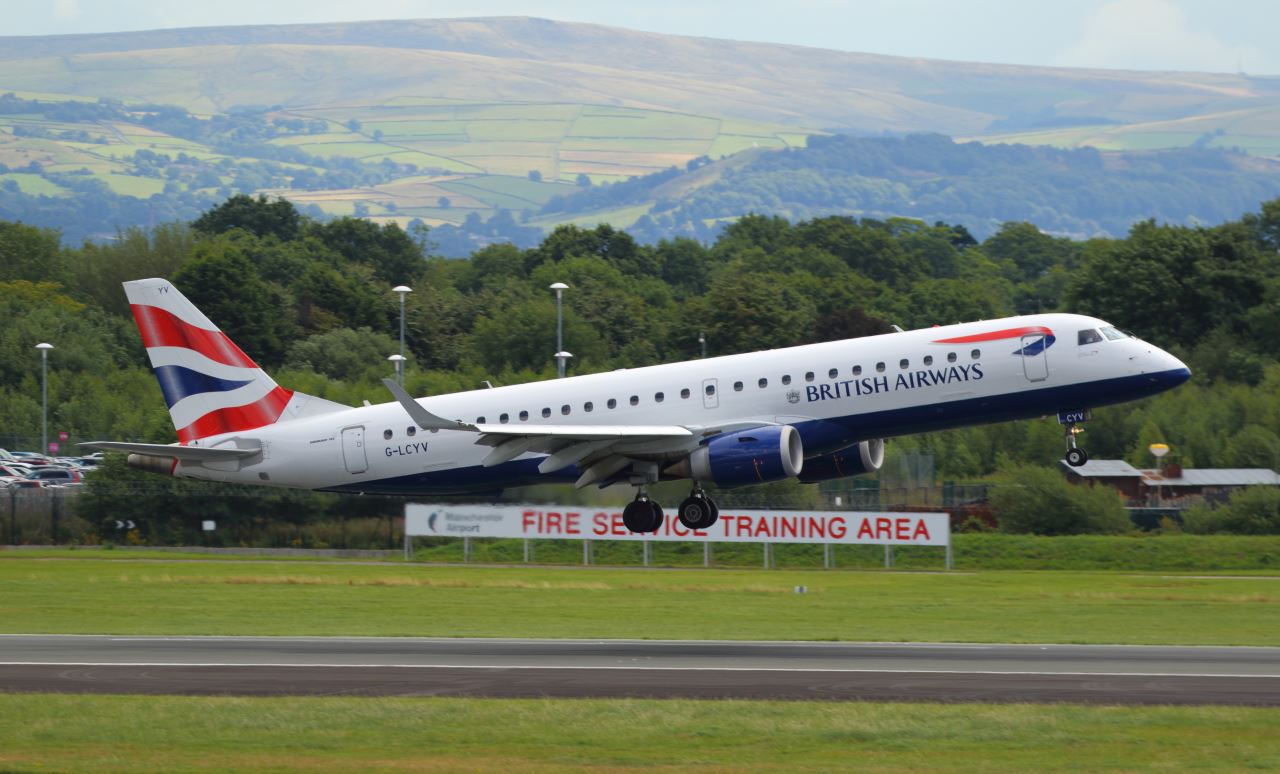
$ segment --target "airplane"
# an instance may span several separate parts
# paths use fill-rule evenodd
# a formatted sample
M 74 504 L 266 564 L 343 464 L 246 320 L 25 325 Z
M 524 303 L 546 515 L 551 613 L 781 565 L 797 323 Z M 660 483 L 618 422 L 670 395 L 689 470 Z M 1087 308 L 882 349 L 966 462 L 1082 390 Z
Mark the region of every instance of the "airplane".
M 702 486 L 733 487 L 793 478 L 808 483 L 874 472 L 884 463 L 884 438 L 967 426 L 1055 415 L 1064 428 L 1068 464 L 1082 466 L 1089 457 L 1075 437 L 1095 407 L 1140 399 L 1174 388 L 1190 378 L 1190 369 L 1176 357 L 1097 318 L 1065 313 L 1036 314 L 644 367 L 414 399 L 393 380 L 383 380 L 395 401 L 350 407 L 281 387 L 166 279 L 152 278 L 122 283 L 180 441 L 170 445 L 103 441 L 80 444 L 93 449 L 128 453 L 130 467 L 186 478 L 346 493 L 414 496 L 492 494 L 512 486 L 571 481 L 578 487 L 627 483 L 638 489 L 622 515 L 627 529 L 640 534 L 659 530 L 666 515 L 646 490 L 659 480 L 691 479 L 692 493 L 677 508 L 677 519 L 689 529 L 706 529 L 718 520 L 718 507 Z

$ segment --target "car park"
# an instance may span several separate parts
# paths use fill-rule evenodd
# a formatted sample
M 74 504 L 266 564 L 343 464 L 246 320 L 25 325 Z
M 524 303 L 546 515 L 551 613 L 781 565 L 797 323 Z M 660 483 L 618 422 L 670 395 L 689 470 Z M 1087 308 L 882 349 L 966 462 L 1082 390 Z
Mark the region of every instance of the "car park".
M 77 483 L 83 480 L 83 475 L 80 471 L 72 469 L 48 466 L 34 469 L 28 473 L 28 479 L 44 481 L 53 484 Z

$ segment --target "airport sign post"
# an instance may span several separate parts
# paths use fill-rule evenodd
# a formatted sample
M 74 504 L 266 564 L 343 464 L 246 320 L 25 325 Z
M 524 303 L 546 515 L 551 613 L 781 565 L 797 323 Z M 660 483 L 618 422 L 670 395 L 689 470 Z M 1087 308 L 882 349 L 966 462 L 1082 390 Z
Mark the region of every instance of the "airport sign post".
M 621 509 L 544 505 L 452 505 L 409 503 L 405 510 L 405 536 L 461 537 L 469 544 L 470 538 L 583 539 L 584 563 L 590 563 L 592 540 L 640 541 L 646 544 L 645 557 L 649 559 L 648 542 L 704 542 L 704 564 L 709 564 L 711 542 L 764 543 L 764 566 L 772 566 L 771 545 L 778 543 L 824 544 L 824 567 L 831 567 L 830 545 L 885 545 L 887 566 L 893 566 L 892 547 L 899 544 L 944 547 L 947 570 L 952 568 L 950 517 L 948 513 L 766 510 L 722 510 L 718 522 L 706 530 L 691 530 L 669 517 L 656 533 L 634 534 L 623 525 Z

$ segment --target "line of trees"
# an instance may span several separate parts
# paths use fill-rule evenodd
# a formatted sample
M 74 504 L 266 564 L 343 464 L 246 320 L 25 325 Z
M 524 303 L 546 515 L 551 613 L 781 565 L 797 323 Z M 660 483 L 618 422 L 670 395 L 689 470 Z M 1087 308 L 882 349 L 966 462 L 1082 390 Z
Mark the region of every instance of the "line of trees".
M 432 256 L 428 233 L 352 218 L 318 221 L 280 200 L 235 196 L 190 222 L 124 230 L 110 243 L 65 248 L 54 230 L 0 220 L 0 435 L 37 437 L 39 429 L 39 341 L 54 342 L 49 383 L 51 428 L 70 432 L 73 441 L 108 438 L 170 442 L 174 432 L 129 314 L 119 282 L 149 276 L 167 276 L 282 384 L 347 404 L 386 399 L 378 380 L 391 372 L 385 357 L 397 350 L 398 298 L 389 288 L 407 283 L 408 389 L 418 395 L 477 389 L 485 379 L 508 385 L 553 376 L 554 299 L 547 285 L 565 281 L 565 345 L 575 356 L 572 372 L 586 373 L 697 357 L 699 334 L 706 334 L 709 354 L 717 355 L 886 332 L 892 323 L 908 328 L 1058 309 L 1096 314 L 1184 357 L 1197 375 L 1190 384 L 1153 400 L 1098 412 L 1086 438 L 1094 457 L 1124 457 L 1143 464 L 1149 442 L 1167 441 L 1185 466 L 1273 467 L 1280 445 L 1280 199 L 1236 221 L 1210 228 L 1140 223 L 1124 238 L 1078 242 L 1048 235 L 1029 223 L 1007 223 L 981 243 L 962 227 L 902 219 L 875 220 L 833 216 L 797 222 L 752 214 L 734 221 L 711 245 L 680 237 L 649 246 L 611 227 L 559 227 L 531 249 L 492 244 L 459 261 Z M 976 482 L 1014 464 L 1051 465 L 1061 455 L 1061 430 L 1051 422 L 1021 422 L 901 439 L 892 446 L 903 452 L 932 452 L 941 478 Z

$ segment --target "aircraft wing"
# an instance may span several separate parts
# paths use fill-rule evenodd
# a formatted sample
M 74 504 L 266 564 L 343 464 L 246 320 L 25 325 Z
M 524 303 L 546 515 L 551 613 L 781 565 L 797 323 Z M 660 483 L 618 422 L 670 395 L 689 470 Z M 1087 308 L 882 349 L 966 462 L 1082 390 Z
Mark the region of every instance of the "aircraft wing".
M 690 452 L 698 446 L 702 438 L 742 427 L 759 426 L 760 422 L 734 423 L 733 427 L 692 427 L 677 425 L 479 424 L 443 419 L 420 405 L 393 380 L 383 379 L 384 384 L 419 427 L 429 430 L 452 430 L 476 433 L 476 444 L 494 447 L 481 463 L 485 468 L 502 464 L 528 452 L 548 455 L 539 465 L 539 473 L 549 473 L 577 464 L 585 470 L 576 485 L 580 487 L 608 479 L 636 462 Z
M 95 450 L 139 454 L 158 457 L 165 457 L 194 462 L 204 462 L 223 461 L 247 458 L 261 453 L 261 448 L 240 449 L 236 448 L 206 448 L 190 446 L 102 441 L 78 443 L 82 447 Z

